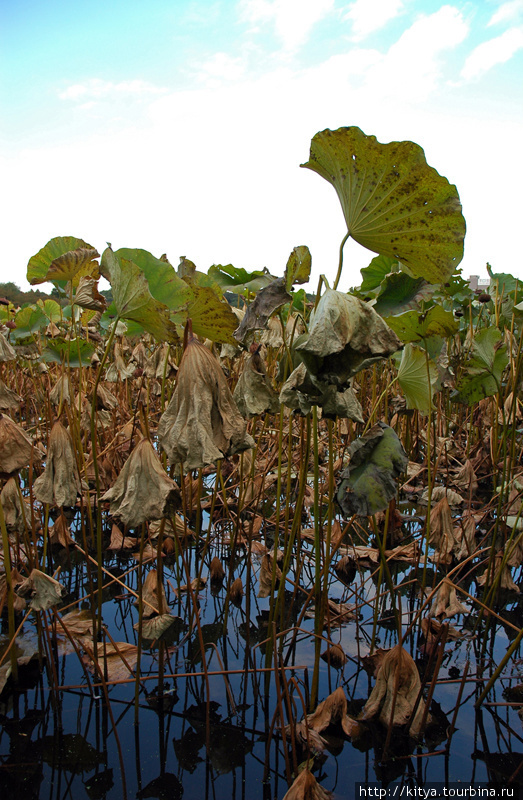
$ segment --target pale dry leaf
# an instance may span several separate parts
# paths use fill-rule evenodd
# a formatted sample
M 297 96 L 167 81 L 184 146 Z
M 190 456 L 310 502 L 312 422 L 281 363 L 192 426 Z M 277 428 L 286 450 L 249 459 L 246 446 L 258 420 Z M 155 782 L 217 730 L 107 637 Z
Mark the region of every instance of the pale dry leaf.
M 25 598 L 33 610 L 46 610 L 59 602 L 67 590 L 64 586 L 54 579 L 37 569 L 33 569 L 28 578 L 23 581 L 15 590 L 19 597 Z
M 60 421 L 56 421 L 52 427 L 49 439 L 47 459 L 45 470 L 34 482 L 33 489 L 34 495 L 40 502 L 61 507 L 66 506 L 75 506 L 77 495 L 82 489 L 77 466 L 75 452 L 72 439 L 68 430 L 62 425 Z
M 309 770 L 305 769 L 297 775 L 297 777 L 285 795 L 283 800 L 330 800 L 332 796 L 331 792 L 324 789 L 317 781 L 313 774 Z

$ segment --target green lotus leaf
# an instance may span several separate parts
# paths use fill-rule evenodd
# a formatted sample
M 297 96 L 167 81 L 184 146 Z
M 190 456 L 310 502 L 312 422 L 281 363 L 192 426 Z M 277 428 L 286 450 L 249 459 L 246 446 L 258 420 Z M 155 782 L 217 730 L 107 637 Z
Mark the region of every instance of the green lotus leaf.
M 72 367 L 89 366 L 93 355 L 95 351 L 95 347 L 92 343 L 82 339 L 67 340 L 60 338 L 56 338 L 48 341 L 42 352 L 42 360 L 47 363 L 52 362 L 65 363 Z
M 120 259 L 124 259 L 133 263 L 140 268 L 147 282 L 148 290 L 154 299 L 159 301 L 172 310 L 181 309 L 191 297 L 191 291 L 186 282 L 179 277 L 171 264 L 163 258 L 159 259 L 155 257 L 149 252 L 142 249 L 121 248 L 114 253 Z
M 248 271 L 242 268 L 235 267 L 231 264 L 226 265 L 212 265 L 208 270 L 207 274 L 221 286 L 224 291 L 228 291 L 243 295 L 259 291 L 271 283 L 274 279 L 267 269 Z
M 454 335 L 459 329 L 459 324 L 451 312 L 444 309 L 440 306 L 433 306 L 425 312 L 409 311 L 397 316 L 387 317 L 386 321 L 404 343 L 419 341 L 434 336 L 446 337 Z
M 159 341 L 177 341 L 178 337 L 175 326 L 169 318 L 169 312 L 166 305 L 152 296 L 147 279 L 142 269 L 132 261 L 118 256 L 111 248 L 107 248 L 102 255 L 101 269 L 102 273 L 111 283 L 114 301 L 118 316 L 122 319 L 131 319 L 138 323 Z
M 426 415 L 432 407 L 432 400 L 438 379 L 438 374 L 436 366 L 428 357 L 426 352 L 413 344 L 409 343 L 404 348 L 398 372 L 398 382 L 405 397 L 408 409 L 416 409 Z
M 469 360 L 455 392 L 452 396 L 453 400 L 469 405 L 482 399 L 496 394 L 500 388 L 503 372 L 509 361 L 506 345 L 503 341 L 502 333 L 496 327 L 490 327 L 478 331 L 475 335 L 471 349 Z
M 301 245 L 294 248 L 290 255 L 286 266 L 285 275 L 285 283 L 287 291 L 290 291 L 293 285 L 307 283 L 310 277 L 311 267 L 311 255 L 308 246 Z
M 351 461 L 341 474 L 342 480 L 336 497 L 345 515 L 358 514 L 364 516 L 372 515 L 387 508 L 390 501 L 395 497 L 397 489 L 396 480 L 408 465 L 408 458 L 398 437 L 394 430 L 380 421 L 369 430 L 366 435 L 354 440 L 346 452 Z
M 437 288 L 422 278 L 413 278 L 405 273 L 392 273 L 385 278 L 373 309 L 382 316 L 387 317 L 398 314 L 417 307 L 421 301 L 429 299 Z
M 49 268 L 54 261 L 69 252 L 85 248 L 90 250 L 94 250 L 91 245 L 87 243 L 83 240 L 72 236 L 67 236 L 63 237 L 56 237 L 52 239 L 36 254 L 29 260 L 27 268 L 27 280 L 32 286 L 46 281 Z
M 11 331 L 11 339 L 16 341 L 30 336 L 34 333 L 44 330 L 47 326 L 49 321 L 42 309 L 34 305 L 23 307 L 14 318 L 16 328 Z
M 188 302 L 186 316 L 190 317 L 193 331 L 200 336 L 210 339 L 215 342 L 236 344 L 233 334 L 238 325 L 238 320 L 227 302 L 216 295 L 215 291 L 210 286 L 199 286 L 192 283 L 191 288 L 193 296 Z
M 373 258 L 368 266 L 361 269 L 362 281 L 359 291 L 362 294 L 372 293 L 379 288 L 382 282 L 390 272 L 398 271 L 399 263 L 397 259 L 384 255 L 380 255 Z
M 465 225 L 457 189 L 426 163 L 424 152 L 420 146 L 408 141 L 382 144 L 373 136 L 366 136 L 357 126 L 317 133 L 312 140 L 309 161 L 303 166 L 316 172 L 334 186 L 339 197 L 350 236 L 362 245 L 375 252 L 399 260 L 414 277 L 422 277 L 433 283 L 443 283 L 448 279 L 462 259 Z
M 45 301 L 41 300 L 37 300 L 37 305 L 42 311 L 50 322 L 56 323 L 62 319 L 62 310 L 60 304 L 54 300 L 50 299 Z

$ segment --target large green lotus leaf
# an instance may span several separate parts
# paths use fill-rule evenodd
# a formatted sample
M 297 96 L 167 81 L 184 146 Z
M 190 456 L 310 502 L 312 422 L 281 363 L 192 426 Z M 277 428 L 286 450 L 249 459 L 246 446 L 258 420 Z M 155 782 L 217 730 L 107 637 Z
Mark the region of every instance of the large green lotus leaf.
M 499 296 L 503 295 L 505 297 L 510 296 L 516 303 L 522 300 L 523 294 L 523 281 L 507 273 L 493 273 L 491 266 L 487 263 L 487 269 L 490 280 L 489 293 L 493 296 L 497 294 Z
M 433 283 L 443 283 L 449 278 L 463 257 L 463 241 L 466 228 L 457 189 L 426 163 L 424 152 L 419 145 L 407 141 L 382 144 L 373 136 L 366 136 L 357 126 L 317 133 L 312 140 L 309 161 L 302 165 L 316 172 L 334 186 L 340 200 L 350 236 L 360 244 L 377 253 L 398 259 L 414 277 L 422 277 Z
M 117 256 L 111 248 L 107 248 L 102 255 L 101 270 L 103 275 L 110 281 L 117 313 L 120 318 L 133 320 L 138 323 L 159 341 L 177 341 L 178 337 L 175 326 L 169 318 L 169 312 L 166 305 L 153 297 L 149 289 L 148 281 L 142 269 L 132 261 Z
M 383 318 L 398 314 L 417 307 L 421 300 L 428 300 L 437 288 L 422 278 L 413 278 L 405 273 L 392 273 L 385 277 L 374 308 Z
M 48 325 L 49 321 L 42 309 L 34 305 L 23 307 L 14 318 L 16 328 L 11 331 L 11 340 L 17 340 L 25 338 L 37 332 L 45 329 Z
M 49 299 L 44 301 L 40 299 L 37 301 L 37 305 L 42 311 L 45 315 L 49 321 L 55 323 L 61 320 L 62 316 L 62 310 L 60 304 L 53 299 Z
M 56 237 L 52 239 L 35 255 L 29 260 L 27 268 L 27 280 L 32 286 L 46 281 L 48 271 L 52 263 L 66 253 L 83 248 L 94 250 L 91 245 L 87 243 L 83 240 L 72 236 L 67 236 L 63 237 Z
M 396 333 L 403 342 L 416 342 L 434 336 L 448 337 L 454 335 L 459 329 L 459 324 L 451 312 L 444 309 L 440 305 L 432 307 L 425 312 L 409 311 L 397 316 L 387 317 L 386 322 Z
M 83 339 L 65 340 L 60 338 L 56 338 L 48 341 L 42 352 L 42 360 L 46 362 L 54 362 L 67 364 L 71 367 L 89 366 L 96 347 L 90 342 Z
M 382 282 L 388 274 L 395 271 L 397 272 L 399 268 L 399 264 L 398 259 L 383 255 L 380 255 L 373 258 L 368 266 L 361 269 L 362 281 L 359 291 L 362 294 L 374 293 L 375 290 L 379 288 Z
M 293 285 L 307 283 L 310 277 L 311 267 L 312 262 L 309 247 L 302 245 L 294 248 L 290 255 L 286 266 L 285 275 L 286 288 L 289 292 Z
M 210 339 L 215 342 L 236 344 L 233 334 L 238 325 L 238 320 L 226 301 L 219 298 L 211 287 L 192 284 L 191 289 L 194 297 L 187 303 L 187 316 L 191 318 L 193 331 L 200 336 Z
M 404 348 L 398 372 L 398 382 L 405 397 L 408 409 L 416 409 L 426 415 L 432 407 L 432 400 L 438 378 L 438 374 L 436 366 L 428 357 L 426 352 L 413 344 L 409 343 Z
M 243 295 L 259 291 L 271 283 L 274 279 L 267 269 L 248 271 L 242 268 L 235 267 L 231 264 L 226 265 L 212 265 L 208 270 L 208 275 L 220 285 L 224 291 L 228 291 Z
M 172 310 L 180 309 L 191 297 L 191 291 L 186 282 L 179 277 L 171 264 L 167 260 L 155 258 L 150 252 L 141 249 L 121 248 L 114 253 L 119 258 L 132 262 L 139 267 L 145 276 L 150 294 L 156 299 Z
M 452 399 L 468 405 L 495 394 L 499 391 L 503 372 L 509 361 L 506 346 L 503 341 L 501 332 L 495 326 L 481 330 L 475 334 L 469 358 L 464 374 L 460 380 Z
M 408 458 L 398 437 L 393 429 L 383 423 L 379 422 L 364 436 L 352 442 L 347 452 L 350 462 L 341 475 L 342 480 L 336 497 L 344 513 L 348 516 L 355 514 L 366 516 L 374 514 L 387 508 L 390 501 L 395 497 L 397 488 L 396 481 L 408 464 Z
M 312 317 L 307 338 L 296 347 L 309 372 L 318 380 L 338 386 L 344 386 L 350 377 L 379 360 L 389 356 L 401 348 L 401 343 L 396 335 L 370 305 L 351 295 L 329 289 L 324 292 Z

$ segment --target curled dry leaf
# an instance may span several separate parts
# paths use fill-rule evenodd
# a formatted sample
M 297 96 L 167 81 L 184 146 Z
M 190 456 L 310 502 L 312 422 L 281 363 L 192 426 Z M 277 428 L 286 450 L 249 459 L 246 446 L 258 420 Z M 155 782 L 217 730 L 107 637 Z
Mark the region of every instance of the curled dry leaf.
M 131 549 L 135 547 L 137 543 L 137 538 L 133 537 L 124 536 L 123 532 L 119 529 L 117 525 L 112 525 L 110 542 L 107 549 L 114 552 L 124 549 Z
M 520 593 L 520 589 L 514 582 L 511 575 L 510 569 L 507 563 L 503 566 L 504 552 L 500 550 L 495 556 L 493 565 L 487 567 L 483 574 L 477 578 L 478 584 L 482 586 L 488 582 L 491 584 L 499 579 L 498 588 L 512 591 L 516 593 Z
M 404 725 L 410 721 L 409 731 L 414 735 L 419 735 L 424 711 L 424 701 L 420 701 L 412 721 L 411 716 L 420 693 L 421 682 L 415 662 L 407 651 L 399 644 L 387 652 L 378 671 L 376 683 L 362 712 L 361 719 L 365 720 L 378 719 L 384 726 L 395 725 Z
M 62 512 L 50 529 L 49 527 L 49 542 L 53 545 L 59 545 L 63 547 L 67 547 L 76 544 L 70 534 L 70 530 L 64 515 Z
M 270 554 L 267 554 L 262 557 L 260 565 L 258 598 L 264 598 L 270 596 L 271 592 L 273 570 L 275 570 L 275 575 L 276 581 L 280 580 L 282 576 L 282 573 L 277 563 L 271 559 Z
M 148 520 L 156 520 L 175 512 L 181 502 L 179 489 L 175 482 L 167 476 L 149 439 L 143 439 L 134 449 L 124 466 L 114 486 L 103 495 L 101 501 L 110 501 L 110 514 L 122 520 L 127 527 L 137 527 Z
M 191 590 L 196 593 L 205 588 L 206 584 L 206 578 L 196 578 L 192 579 L 189 585 L 183 585 L 176 589 L 175 588 L 175 593 L 178 597 L 179 592 L 188 592 L 190 588 Z
M 199 469 L 220 459 L 254 446 L 254 440 L 246 433 L 246 422 L 238 410 L 218 361 L 208 349 L 193 337 L 187 344 L 179 367 L 177 384 L 169 405 L 159 421 L 158 435 L 160 444 L 167 454 L 171 463 L 183 463 L 185 470 Z
M 15 478 L 11 477 L 6 482 L 0 494 L 0 502 L 2 503 L 6 525 L 8 531 L 17 532 L 21 532 L 31 527 L 31 505 L 21 498 L 21 493 Z
M 431 498 L 432 504 L 437 503 L 445 497 L 449 505 L 454 508 L 460 506 L 463 502 L 463 497 L 452 490 L 444 486 L 435 486 L 432 491 Z M 428 498 L 429 494 L 428 489 L 425 489 L 419 501 L 420 505 L 426 505 L 428 502 Z
M 133 364 L 126 365 L 123 358 L 121 346 L 119 342 L 115 342 L 114 349 L 114 361 L 108 368 L 106 372 L 105 379 L 108 382 L 117 383 L 132 377 L 135 371 L 135 365 Z
M 122 680 L 128 678 L 132 673 L 136 665 L 138 656 L 138 646 L 125 642 L 117 642 L 113 645 L 108 642 L 100 642 L 97 644 L 98 656 L 98 664 L 102 673 L 106 671 L 108 680 L 112 682 Z M 86 650 L 86 654 L 83 659 L 91 673 L 98 674 L 88 649 L 84 646 Z
M 308 769 L 304 769 L 299 774 L 285 795 L 283 800 L 330 800 L 332 796 L 331 792 L 326 790 L 319 784 L 314 776 Z
M 59 602 L 67 590 L 64 586 L 54 579 L 37 569 L 33 569 L 28 578 L 23 581 L 16 589 L 18 596 L 26 599 L 33 610 L 46 610 Z
M 23 597 L 19 597 L 15 589 L 24 582 L 24 578 L 20 574 L 16 568 L 11 568 L 11 581 L 14 589 L 13 604 L 14 610 L 17 614 L 23 612 L 27 605 L 26 601 Z M 0 605 L 1 605 L 7 602 L 7 581 L 5 572 L 0 572 Z
M 430 616 L 438 618 L 444 618 L 448 619 L 456 615 L 469 613 L 467 608 L 458 600 L 455 586 L 446 577 L 442 582 L 435 595 L 430 611 Z
M 154 614 L 162 614 L 167 608 L 167 602 L 163 586 L 158 581 L 158 574 L 156 570 L 152 569 L 148 573 L 142 587 L 143 615 L 146 618 Z
M 8 416 L 4 414 L 0 414 L 0 472 L 7 473 L 12 473 L 29 465 L 31 460 L 41 460 L 44 455 L 40 449 L 36 447 L 31 439 L 27 435 L 23 429 Z
M 83 308 L 101 312 L 105 311 L 107 304 L 105 297 L 98 292 L 98 280 L 89 276 L 82 276 L 79 281 L 74 298 L 74 303 Z
M 363 414 L 361 406 L 352 387 L 347 388 L 315 379 L 307 370 L 305 364 L 301 363 L 293 371 L 282 387 L 280 393 L 280 402 L 286 406 L 307 416 L 313 405 L 321 406 L 323 415 L 329 419 L 342 418 L 350 419 L 357 422 L 363 422 Z
M 161 637 L 171 626 L 175 621 L 177 619 L 168 613 L 163 613 L 165 614 L 156 615 L 146 618 L 145 615 L 142 619 L 141 632 L 144 638 L 152 641 Z M 140 630 L 140 623 L 133 624 L 133 628 L 138 631 Z
M 455 555 L 458 560 L 462 560 L 466 558 L 474 552 L 476 548 L 476 541 L 475 537 L 476 529 L 476 521 L 472 513 L 465 513 L 462 518 L 460 525 L 454 528 L 454 537 L 457 543 L 455 550 Z
M 435 549 L 433 560 L 440 564 L 451 564 L 454 550 L 459 549 L 459 545 L 454 536 L 454 530 L 452 522 L 452 515 L 449 503 L 444 495 L 432 508 L 430 516 L 430 543 L 434 545 Z
M 242 581 L 240 576 L 233 581 L 230 588 L 229 595 L 230 600 L 236 605 L 240 605 L 244 595 L 244 591 Z
M 454 479 L 454 484 L 461 490 L 469 494 L 474 495 L 478 488 L 478 483 L 475 471 L 471 461 L 468 458 L 461 469 L 457 473 Z
M 20 408 L 21 398 L 18 394 L 6 386 L 4 382 L 0 380 L 0 411 L 16 411 Z
M 345 694 L 342 688 L 338 687 L 335 691 L 330 694 L 326 699 L 319 703 L 316 709 L 312 714 L 307 716 L 307 727 L 319 733 L 320 733 L 330 726 L 341 726 L 344 732 L 349 738 L 355 734 L 359 727 L 358 722 L 347 715 L 347 702 Z
M 15 350 L 9 343 L 3 334 L 4 333 L 0 333 L 0 362 L 5 362 L 9 361 L 16 360 L 17 355 Z
M 340 669 L 344 667 L 348 660 L 341 646 L 337 644 L 330 646 L 321 654 L 321 658 L 336 669 Z
M 210 576 L 211 582 L 221 583 L 224 579 L 225 575 L 225 571 L 221 562 L 219 558 L 216 555 L 212 560 L 210 566 Z
M 71 406 L 74 402 L 74 396 L 68 375 L 65 373 L 59 377 L 49 394 L 49 398 L 52 403 L 57 406 L 61 406 L 65 403 Z
M 34 496 L 41 502 L 59 506 L 73 506 L 76 502 L 77 494 L 81 492 L 81 484 L 78 472 L 73 444 L 70 434 L 58 420 L 53 425 L 49 439 L 47 459 L 45 470 L 35 481 L 33 487 Z

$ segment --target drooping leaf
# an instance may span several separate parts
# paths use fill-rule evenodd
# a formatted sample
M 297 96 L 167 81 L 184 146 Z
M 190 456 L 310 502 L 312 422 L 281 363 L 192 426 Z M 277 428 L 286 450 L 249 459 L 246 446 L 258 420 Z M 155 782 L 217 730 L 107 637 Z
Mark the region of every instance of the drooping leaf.
M 375 311 L 384 317 L 398 314 L 417 307 L 421 300 L 425 300 L 431 297 L 436 287 L 429 283 L 423 278 L 413 278 L 405 273 L 393 273 L 385 277 L 374 307 Z
M 244 295 L 258 291 L 271 283 L 274 279 L 267 269 L 248 271 L 242 268 L 235 267 L 231 264 L 226 265 L 212 265 L 208 270 L 208 275 L 220 285 L 224 291 L 229 291 L 239 294 Z
M 469 358 L 463 375 L 458 384 L 456 392 L 452 395 L 452 399 L 469 405 L 482 399 L 496 394 L 500 388 L 503 371 L 508 364 L 507 348 L 503 341 L 501 332 L 496 327 L 490 327 L 481 330 L 475 334 Z
M 166 260 L 156 258 L 149 252 L 142 249 L 121 248 L 114 253 L 120 259 L 130 261 L 141 269 L 146 279 L 149 291 L 152 297 L 164 304 L 171 310 L 180 309 L 191 297 L 191 291 L 186 282 L 179 277 L 171 264 Z
M 380 421 L 364 436 L 353 441 L 347 452 L 350 458 L 350 462 L 341 475 L 342 480 L 337 495 L 338 502 L 346 515 L 359 514 L 363 516 L 374 514 L 385 509 L 396 494 L 396 480 L 408 464 L 408 459 L 401 443 L 394 430 Z
M 457 189 L 426 163 L 424 152 L 420 146 L 408 141 L 382 144 L 373 136 L 367 136 L 356 126 L 333 131 L 327 130 L 317 133 L 312 140 L 309 161 L 302 165 L 316 172 L 334 186 L 340 200 L 350 236 L 360 244 L 377 253 L 398 259 L 414 277 L 422 277 L 431 282 L 444 283 L 462 259 L 465 225 Z
M 66 340 L 61 338 L 56 338 L 47 341 L 46 345 L 42 352 L 42 360 L 47 363 L 52 362 L 65 363 L 72 367 L 88 366 L 95 351 L 95 345 L 83 339 Z
M 293 285 L 297 283 L 301 284 L 305 283 L 309 280 L 311 268 L 311 255 L 309 249 L 305 244 L 294 248 L 290 255 L 286 266 L 285 275 L 285 284 L 287 291 L 290 291 Z
M 178 338 L 175 327 L 169 318 L 168 308 L 164 303 L 153 297 L 150 291 L 147 278 L 143 270 L 133 262 L 124 258 L 120 258 L 108 247 L 102 255 L 101 272 L 111 283 L 114 300 L 118 315 L 123 319 L 131 319 L 137 322 L 157 339 L 161 341 L 176 341 Z M 161 266 L 172 269 L 163 262 L 158 261 Z
M 486 265 L 490 280 L 489 293 L 493 295 L 496 293 L 500 296 L 503 295 L 507 296 L 513 292 L 517 294 L 516 302 L 521 300 L 521 294 L 523 291 L 523 281 L 514 277 L 513 275 L 505 273 L 493 273 L 490 263 Z
M 436 304 L 425 312 L 409 311 L 399 315 L 387 317 L 386 321 L 404 343 L 414 342 L 434 336 L 448 337 L 454 335 L 459 329 L 459 324 L 454 318 L 453 314 Z
M 345 385 L 350 377 L 379 360 L 392 354 L 400 348 L 401 344 L 396 335 L 370 305 L 351 295 L 328 289 L 322 295 L 310 324 L 308 336 L 296 348 L 309 372 L 318 380 L 339 386 Z
M 92 246 L 81 239 L 71 236 L 55 237 L 48 242 L 42 249 L 29 260 L 27 268 L 27 280 L 32 286 L 46 281 L 49 268 L 54 261 L 62 256 L 66 253 L 82 248 L 93 250 Z
M 267 286 L 258 293 L 255 299 L 248 307 L 243 319 L 234 334 L 236 340 L 243 341 L 245 337 L 250 330 L 261 329 L 266 328 L 269 317 L 279 308 L 286 303 L 292 300 L 291 296 L 287 291 L 285 287 L 285 281 L 282 277 L 274 280 Z
M 67 590 L 63 585 L 51 577 L 37 569 L 33 569 L 28 577 L 20 584 L 16 588 L 16 592 L 18 596 L 27 599 L 31 608 L 35 610 L 46 610 L 59 602 Z
M 436 366 L 428 357 L 425 351 L 408 342 L 403 351 L 402 357 L 398 371 L 398 382 L 405 396 L 408 409 L 416 409 L 423 414 L 427 414 L 432 406 L 432 399 L 438 378 Z

